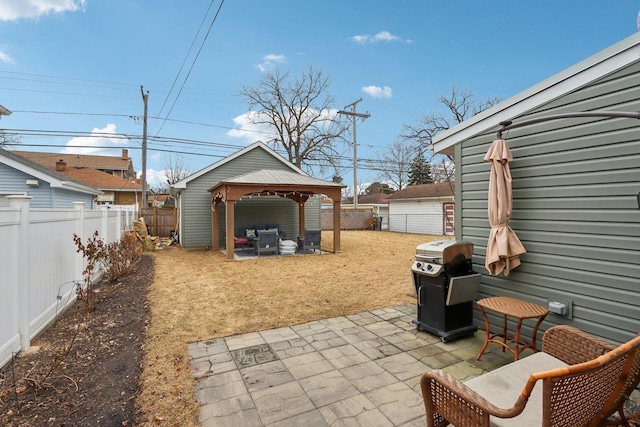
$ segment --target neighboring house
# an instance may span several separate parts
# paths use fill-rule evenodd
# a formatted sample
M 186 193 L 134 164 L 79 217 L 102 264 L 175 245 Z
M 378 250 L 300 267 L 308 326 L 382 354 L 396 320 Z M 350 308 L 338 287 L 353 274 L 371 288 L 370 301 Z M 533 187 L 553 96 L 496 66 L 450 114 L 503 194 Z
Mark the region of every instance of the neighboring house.
M 51 153 L 20 151 L 13 152 L 73 178 L 86 185 L 94 187 L 103 192 L 95 201 L 97 205 L 142 205 L 142 186 L 135 177 L 132 160 L 128 155 L 128 150 L 123 148 L 121 156 L 105 156 L 59 153 Z
M 30 159 L 51 168 L 55 168 L 58 162 L 62 161 L 70 168 L 83 167 L 98 170 L 117 177 L 127 180 L 134 180 L 136 176 L 132 160 L 128 155 L 128 149 L 122 149 L 121 157 L 115 156 L 92 155 L 82 154 L 56 153 L 45 152 L 13 151 L 22 156 Z
M 387 196 L 389 221 L 387 230 L 397 232 L 436 235 L 454 235 L 454 196 L 455 184 L 451 182 L 437 183 L 409 186 L 392 194 Z
M 321 191 L 300 206 L 294 199 L 299 195 L 309 193 L 302 188 L 322 188 L 339 191 L 345 186 L 312 178 L 261 142 L 257 142 L 171 185 L 176 190 L 180 216 L 179 225 L 180 243 L 185 248 L 195 248 L 224 246 L 233 248 L 232 239 L 227 240 L 226 226 L 228 222 L 225 213 L 229 206 L 217 210 L 212 218 L 212 209 L 222 200 L 233 196 L 227 194 L 232 187 L 235 196 L 241 194 L 233 203 L 234 218 L 228 223 L 233 224 L 233 233 L 237 235 L 242 233 L 243 228 L 271 224 L 277 224 L 287 237 L 295 239 L 301 232 L 299 224 L 303 223 L 305 228 L 320 228 Z M 213 242 L 213 233 L 220 230 L 217 241 Z M 250 189 L 251 193 L 242 192 L 243 185 Z M 290 196 L 285 196 L 281 188 L 287 188 Z M 216 228 L 212 228 L 212 221 L 217 216 Z M 340 201 L 338 196 L 334 203 L 339 209 Z M 261 186 L 263 190 L 256 195 L 255 189 Z M 266 195 L 277 193 L 282 196 Z M 302 221 L 300 217 L 301 208 L 303 213 Z M 233 256 L 232 251 L 226 255 Z
M 555 324 L 569 324 L 610 341 L 623 342 L 633 338 L 640 330 L 640 131 L 638 119 L 600 117 L 551 119 L 554 115 L 590 111 L 640 112 L 640 32 L 467 120 L 433 139 L 434 152 L 456 155 L 456 238 L 474 243 L 474 269 L 483 274 L 479 297 L 502 295 L 520 298 L 545 306 L 551 301 L 563 302 L 570 308 L 566 316 L 550 314 L 543 325 L 543 330 Z M 486 210 L 490 167 L 483 158 L 504 121 L 521 122 L 533 118 L 543 121 L 503 132 L 514 158 L 510 164 L 513 186 L 513 212 L 509 223 L 528 251 L 521 258 L 522 264 L 505 277 L 490 276 L 483 265 L 490 228 Z
M 389 207 L 387 197 L 390 195 L 381 193 L 359 196 L 357 205 L 359 210 L 370 210 L 375 217 L 378 218 L 382 217 L 382 230 L 387 230 L 388 226 Z M 342 200 L 342 209 L 346 210 L 350 209 L 354 209 L 353 197 Z
M 11 151 L 0 149 L 0 207 L 9 205 L 7 195 L 26 195 L 31 197 L 30 208 L 73 208 L 73 202 L 84 202 L 86 209 L 93 209 L 93 200 L 102 193 L 102 192 L 75 179 L 23 157 Z
M 169 194 L 156 194 L 152 192 L 147 195 L 147 200 L 148 204 L 152 207 L 174 207 L 174 202 Z

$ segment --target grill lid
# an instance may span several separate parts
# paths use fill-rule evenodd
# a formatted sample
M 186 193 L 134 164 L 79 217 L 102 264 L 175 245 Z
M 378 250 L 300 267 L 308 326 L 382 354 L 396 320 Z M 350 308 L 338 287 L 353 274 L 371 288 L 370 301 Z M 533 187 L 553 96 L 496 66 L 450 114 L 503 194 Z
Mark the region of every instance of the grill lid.
M 416 260 L 419 261 L 441 264 L 448 264 L 457 256 L 461 254 L 467 259 L 471 259 L 473 251 L 473 244 L 465 241 L 445 240 L 440 240 L 421 244 L 416 247 Z

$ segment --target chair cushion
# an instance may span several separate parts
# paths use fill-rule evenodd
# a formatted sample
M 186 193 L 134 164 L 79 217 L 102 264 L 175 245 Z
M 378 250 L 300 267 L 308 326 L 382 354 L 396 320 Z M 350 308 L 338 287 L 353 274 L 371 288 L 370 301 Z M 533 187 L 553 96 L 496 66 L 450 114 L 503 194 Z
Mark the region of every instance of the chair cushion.
M 525 386 L 530 374 L 567 366 L 564 362 L 544 352 L 538 352 L 529 356 L 477 377 L 465 382 L 466 385 L 495 405 L 502 408 L 509 408 L 513 406 Z M 526 427 L 531 426 L 540 426 L 542 418 L 542 384 L 539 380 L 534 387 L 524 411 L 517 417 L 506 419 L 491 417 L 491 426 L 501 427 L 508 426 Z
M 253 239 L 253 238 L 257 237 L 257 233 L 256 229 L 252 228 L 246 228 L 245 231 L 245 237 Z

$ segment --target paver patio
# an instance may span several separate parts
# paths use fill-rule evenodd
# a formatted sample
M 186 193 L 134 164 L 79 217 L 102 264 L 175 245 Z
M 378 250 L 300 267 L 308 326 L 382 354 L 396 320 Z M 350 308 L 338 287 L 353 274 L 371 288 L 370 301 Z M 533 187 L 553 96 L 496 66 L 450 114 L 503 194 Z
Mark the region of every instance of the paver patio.
M 416 305 L 406 304 L 342 317 L 320 320 L 293 326 L 189 344 L 189 353 L 193 374 L 197 378 L 196 397 L 200 407 L 200 422 L 202 426 L 374 426 L 425 426 L 425 415 L 419 383 L 420 375 L 431 369 L 443 369 L 462 380 L 468 379 L 513 360 L 513 354 L 501 352 L 498 346 L 485 354 L 480 362 L 475 360 L 484 339 L 481 331 L 470 337 L 443 344 L 436 335 L 417 331 L 411 320 L 415 317 Z

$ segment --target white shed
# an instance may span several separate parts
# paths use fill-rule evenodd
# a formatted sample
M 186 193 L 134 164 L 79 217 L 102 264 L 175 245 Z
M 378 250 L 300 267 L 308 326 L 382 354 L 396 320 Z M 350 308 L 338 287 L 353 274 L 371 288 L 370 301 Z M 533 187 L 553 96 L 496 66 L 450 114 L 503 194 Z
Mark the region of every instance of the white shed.
M 410 186 L 387 197 L 389 213 L 388 229 L 395 232 L 436 235 L 454 235 L 454 200 L 455 184 L 451 182 Z

